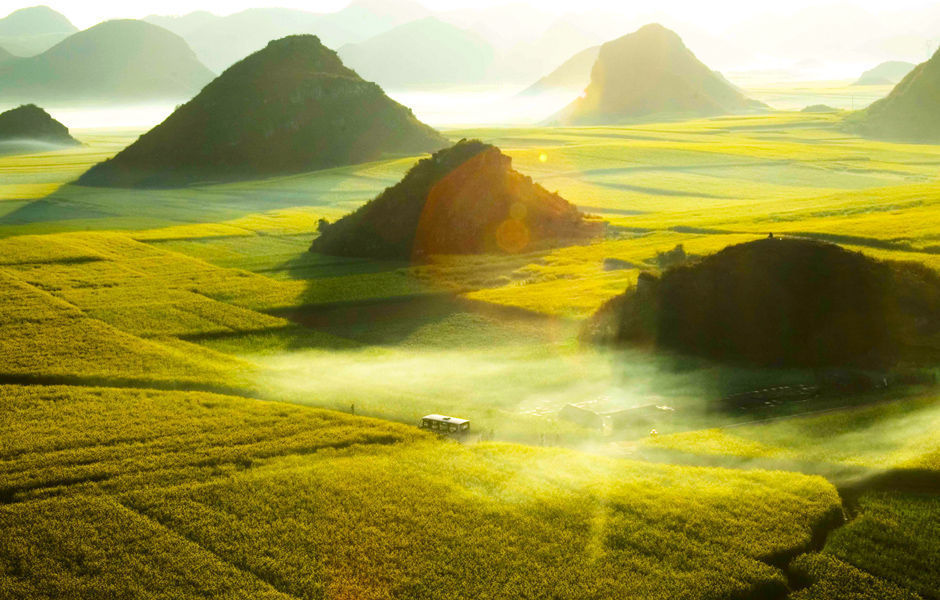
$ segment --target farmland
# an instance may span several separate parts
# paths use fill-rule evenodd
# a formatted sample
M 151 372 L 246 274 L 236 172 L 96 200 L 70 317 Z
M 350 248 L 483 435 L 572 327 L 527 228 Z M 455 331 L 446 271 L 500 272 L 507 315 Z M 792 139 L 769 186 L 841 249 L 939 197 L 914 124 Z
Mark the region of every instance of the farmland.
M 0 596 L 68 594 L 88 599 L 113 589 L 158 587 L 168 594 L 235 596 L 247 590 L 269 598 L 396 597 L 418 593 L 428 598 L 500 596 L 522 587 L 543 598 L 541 583 L 548 576 L 557 582 L 555 598 L 610 592 L 668 598 L 704 589 L 707 597 L 750 596 L 785 588 L 785 574 L 770 564 L 810 546 L 814 530 L 829 527 L 840 514 L 836 491 L 821 478 L 785 473 L 753 473 L 648 465 L 566 451 L 489 443 L 470 447 L 437 442 L 409 427 L 328 412 L 210 394 L 65 387 L 3 387 L 3 488 Z M 472 576 L 480 561 L 491 565 L 486 577 Z M 458 591 L 446 584 L 455 578 L 468 583 Z
M 939 147 L 871 142 L 842 133 L 834 115 L 780 114 L 615 128 L 450 130 L 449 138 L 478 137 L 502 147 L 520 171 L 610 224 L 606 236 L 591 243 L 509 256 L 441 256 L 424 265 L 318 256 L 307 252 L 321 219 L 335 220 L 396 182 L 415 160 L 402 158 L 275 179 L 169 190 L 106 190 L 69 185 L 80 172 L 133 140 L 132 131 L 76 132 L 86 146 L 61 152 L 0 157 L 0 598 L 125 595 L 152 597 L 373 598 L 532 597 L 758 598 L 831 599 L 848 589 L 858 598 L 937 599 L 936 505 L 940 412 L 935 389 L 928 386 L 814 399 L 817 415 L 804 405 L 737 414 L 719 405 L 728 393 L 812 379 L 806 370 L 752 370 L 636 350 L 586 348 L 576 339 L 580 322 L 679 244 L 692 257 L 774 232 L 830 240 L 879 258 L 915 260 L 940 269 Z M 576 401 L 602 412 L 660 403 L 676 410 L 665 423 L 618 431 L 613 437 L 557 418 L 560 408 Z M 489 442 L 465 446 L 433 440 L 412 425 L 431 411 L 467 416 Z M 901 490 L 879 475 L 897 473 L 920 477 Z M 473 569 L 481 562 L 492 566 L 485 578 Z M 556 581 L 552 597 L 541 582 Z

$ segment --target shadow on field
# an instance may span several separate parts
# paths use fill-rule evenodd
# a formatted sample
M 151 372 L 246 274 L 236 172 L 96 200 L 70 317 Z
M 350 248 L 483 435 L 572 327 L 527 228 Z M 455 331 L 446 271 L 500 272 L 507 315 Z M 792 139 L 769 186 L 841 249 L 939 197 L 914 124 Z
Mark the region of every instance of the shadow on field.
M 280 315 L 302 326 L 367 345 L 415 345 L 432 348 L 455 349 L 526 343 L 540 344 L 556 337 L 560 327 L 567 327 L 572 335 L 574 331 L 574 324 L 562 323 L 555 319 L 520 309 L 464 299 L 450 292 L 442 292 L 403 297 L 394 297 L 305 307 L 284 311 Z
M 111 215 L 104 212 L 80 205 L 62 202 L 53 195 L 46 198 L 31 201 L 0 217 L 0 226 L 17 225 L 23 225 L 40 222 L 50 222 L 83 219 L 96 219 L 105 218 Z
M 393 271 L 408 267 L 408 263 L 401 261 L 380 261 L 367 259 L 330 256 L 305 251 L 282 263 L 273 270 L 294 280 L 312 280 L 320 278 L 370 274 Z M 300 300 L 309 299 L 312 294 L 307 292 Z

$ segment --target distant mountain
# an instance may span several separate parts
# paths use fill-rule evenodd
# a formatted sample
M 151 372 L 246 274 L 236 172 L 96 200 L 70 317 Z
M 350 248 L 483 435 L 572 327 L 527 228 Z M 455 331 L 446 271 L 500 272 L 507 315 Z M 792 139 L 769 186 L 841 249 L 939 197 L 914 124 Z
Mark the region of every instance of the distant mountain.
M 888 96 L 872 104 L 866 109 L 848 117 L 847 124 L 864 135 L 877 138 L 911 142 L 940 143 L 940 49 L 931 59 L 915 67 L 891 92 Z
M 400 88 L 426 85 L 476 83 L 486 78 L 494 59 L 494 50 L 485 40 L 473 33 L 443 22 L 432 16 L 402 25 L 358 44 L 344 46 L 338 50 L 343 61 L 367 79 L 374 80 L 386 88 Z
M 79 30 L 63 15 L 46 6 L 35 6 L 14 11 L 0 21 L 0 36 L 28 36 L 50 34 L 71 34 Z
M 299 10 L 280 8 L 256 8 L 221 17 L 202 12 L 175 18 L 147 17 L 148 21 L 163 24 L 183 37 L 203 63 L 216 72 L 221 72 L 236 62 L 265 47 L 269 41 L 290 35 L 316 32 L 322 15 Z
M 10 60 L 14 60 L 19 57 L 17 57 L 4 49 L 4 48 L 0 47 L 0 63 L 2 63 Z
M 333 255 L 422 261 L 433 254 L 518 253 L 542 247 L 569 244 L 597 235 L 603 226 L 599 223 L 585 220 L 577 208 L 556 194 L 549 192 L 512 168 L 511 159 L 495 147 L 478 141 L 462 140 L 455 145 L 418 162 L 400 182 L 357 210 L 334 223 L 321 227 L 320 235 L 312 244 L 310 251 Z
M 568 19 L 559 19 L 532 41 L 522 40 L 506 52 L 500 52 L 493 72 L 495 80 L 525 83 L 531 82 L 535 75 L 544 75 L 586 48 L 597 46 L 608 39 L 592 31 L 587 31 Z M 583 90 L 590 73 L 591 62 L 585 70 L 585 80 L 579 91 Z
M 591 73 L 591 81 L 583 95 L 552 119 L 563 124 L 608 124 L 656 118 L 664 119 L 697 117 L 759 111 L 767 108 L 761 103 L 747 98 L 722 77 L 700 62 L 675 33 L 658 24 L 651 24 L 633 33 L 602 45 Z
M 48 49 L 78 30 L 65 16 L 45 6 L 36 6 L 17 10 L 0 20 L 0 47 L 17 56 L 32 56 Z
M 77 181 L 80 185 L 126 187 L 172 187 L 212 181 L 234 180 L 301 172 L 378 159 L 387 154 L 418 154 L 446 146 L 446 140 L 433 129 L 417 120 L 409 109 L 389 99 L 378 85 L 368 82 L 343 65 L 336 53 L 322 45 L 316 36 L 292 36 L 268 43 L 267 47 L 232 66 L 168 118 L 115 157 L 92 168 Z
M 903 78 L 915 68 L 916 64 L 900 61 L 888 61 L 880 64 L 872 69 L 865 72 L 861 76 L 853 85 L 894 85 L 901 81 Z
M 212 78 L 212 73 L 198 61 L 192 51 L 180 37 L 157 26 L 134 20 L 119 20 L 105 22 L 70 36 L 52 48 L 37 56 L 0 63 L 0 100 L 21 102 L 36 101 L 58 104 L 138 102 L 160 100 L 178 100 L 189 98 Z
M 193 32 L 203 27 L 225 19 L 207 11 L 195 11 L 184 15 L 163 16 L 161 15 L 149 15 L 141 20 L 162 27 L 179 35 L 188 41 L 187 36 Z
M 0 114 L 0 143 L 35 142 L 66 146 L 80 144 L 69 133 L 68 128 L 53 118 L 40 107 L 33 105 L 24 105 Z
M 578 93 L 584 90 L 590 82 L 590 76 L 592 68 L 596 61 L 601 46 L 595 46 L 581 51 L 566 61 L 553 71 L 539 80 L 521 93 L 525 95 L 531 95 L 549 92 L 569 91 Z
M 804 107 L 800 112 L 805 113 L 834 113 L 839 112 L 839 109 L 834 108 L 830 106 L 823 104 L 816 104 Z
M 318 32 L 323 34 L 324 43 L 331 47 L 340 47 L 348 43 L 356 43 L 364 41 L 400 25 L 431 16 L 431 12 L 420 4 L 411 0 L 356 0 L 338 12 L 324 15 L 318 27 Z
M 422 7 L 407 0 L 360 0 L 335 13 L 323 14 L 284 8 L 253 8 L 224 17 L 201 11 L 178 17 L 150 15 L 145 20 L 173 31 L 185 39 L 204 63 L 216 72 L 220 72 L 245 57 L 265 47 L 269 41 L 297 34 L 316 34 L 326 46 L 335 48 L 348 43 L 361 41 L 409 21 L 426 16 L 428 12 Z

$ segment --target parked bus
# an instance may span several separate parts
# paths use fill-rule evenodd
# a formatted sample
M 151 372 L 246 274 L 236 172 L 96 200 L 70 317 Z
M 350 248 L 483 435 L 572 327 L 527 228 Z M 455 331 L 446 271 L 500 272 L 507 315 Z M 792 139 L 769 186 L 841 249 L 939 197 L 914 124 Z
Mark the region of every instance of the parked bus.
M 470 426 L 470 420 L 435 414 L 431 414 L 423 417 L 420 426 L 421 428 L 442 434 L 453 435 L 461 435 L 469 432 Z

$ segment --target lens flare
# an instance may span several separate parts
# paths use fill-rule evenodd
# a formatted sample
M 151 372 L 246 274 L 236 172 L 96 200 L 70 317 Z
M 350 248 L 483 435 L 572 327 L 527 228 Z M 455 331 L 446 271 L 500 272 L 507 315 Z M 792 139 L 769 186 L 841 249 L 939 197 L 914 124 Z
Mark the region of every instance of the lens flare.
M 498 227 L 496 233 L 496 242 L 503 251 L 510 253 L 518 253 L 524 250 L 529 244 L 530 238 L 529 229 L 522 220 L 510 217 L 501 223 Z

